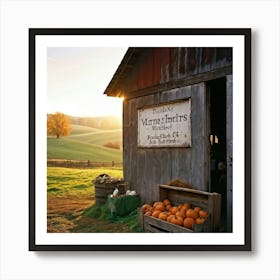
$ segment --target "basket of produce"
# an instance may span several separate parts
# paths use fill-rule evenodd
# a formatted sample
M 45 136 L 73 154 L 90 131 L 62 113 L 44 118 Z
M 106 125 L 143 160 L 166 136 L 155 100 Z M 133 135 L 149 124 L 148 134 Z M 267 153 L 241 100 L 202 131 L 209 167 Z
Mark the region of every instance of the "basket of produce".
M 106 174 L 100 174 L 100 175 L 96 177 L 93 181 L 94 189 L 95 203 L 96 205 L 100 205 L 106 203 L 108 196 L 112 194 L 117 188 L 118 195 L 125 194 L 127 185 L 124 181 L 123 178 L 120 178 L 112 177 Z

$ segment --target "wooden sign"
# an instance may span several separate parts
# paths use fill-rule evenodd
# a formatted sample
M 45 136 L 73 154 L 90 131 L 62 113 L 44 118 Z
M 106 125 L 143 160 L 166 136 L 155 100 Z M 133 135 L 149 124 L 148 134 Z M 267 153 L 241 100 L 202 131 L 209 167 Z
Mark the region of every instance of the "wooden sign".
M 153 148 L 162 147 L 191 147 L 191 99 L 187 99 L 187 100 L 166 104 L 142 109 L 138 110 L 138 146 L 141 147 L 155 147 Z

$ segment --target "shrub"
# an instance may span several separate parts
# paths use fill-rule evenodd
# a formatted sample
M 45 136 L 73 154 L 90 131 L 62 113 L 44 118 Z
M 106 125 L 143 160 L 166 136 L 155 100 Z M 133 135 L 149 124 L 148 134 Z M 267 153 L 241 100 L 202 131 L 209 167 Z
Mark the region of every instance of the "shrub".
M 116 149 L 118 149 L 119 151 L 120 147 L 120 143 L 118 142 L 109 142 L 105 144 L 104 143 L 104 147 Z

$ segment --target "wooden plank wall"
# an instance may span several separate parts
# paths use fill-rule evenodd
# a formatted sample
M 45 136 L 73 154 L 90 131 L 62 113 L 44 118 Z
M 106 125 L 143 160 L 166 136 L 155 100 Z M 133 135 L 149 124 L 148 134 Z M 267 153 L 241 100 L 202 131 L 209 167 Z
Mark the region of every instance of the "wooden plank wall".
M 206 115 L 207 108 L 205 83 L 201 83 L 174 89 L 164 92 L 160 92 L 150 95 L 124 101 L 123 114 L 123 129 L 124 157 L 123 161 L 124 167 L 124 179 L 129 182 L 129 187 L 135 189 L 140 195 L 142 202 L 150 203 L 158 199 L 158 184 L 165 184 L 174 179 L 179 178 L 187 181 L 195 186 L 199 190 L 208 190 L 209 170 L 209 156 L 207 146 L 209 139 Z M 152 105 L 156 105 L 190 97 L 191 98 L 192 138 L 192 148 L 137 148 L 138 115 L 137 110 L 144 107 Z
M 232 144 L 233 138 L 233 100 L 232 75 L 228 75 L 227 78 L 227 124 L 226 122 L 227 128 L 227 229 L 230 233 L 232 230 L 232 189 L 233 171 L 232 166 L 233 162 L 233 142 Z
M 188 77 L 195 77 L 199 74 L 208 73 L 217 69 L 233 65 L 232 64 L 232 48 L 210 48 L 180 47 L 178 48 L 175 47 L 171 48 L 142 48 L 141 53 L 138 53 L 137 61 L 129 70 L 129 74 L 125 86 L 122 91 L 127 93 L 136 92 L 141 89 L 147 89 L 155 85 L 162 84 L 166 84 L 171 81 L 179 80 Z

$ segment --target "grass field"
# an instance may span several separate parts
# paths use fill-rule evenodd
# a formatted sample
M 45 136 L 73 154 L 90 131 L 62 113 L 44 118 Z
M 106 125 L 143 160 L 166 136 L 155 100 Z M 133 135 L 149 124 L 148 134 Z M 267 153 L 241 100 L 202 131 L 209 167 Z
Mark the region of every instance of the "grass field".
M 104 130 L 93 128 L 89 128 L 87 127 L 74 125 L 72 128 L 73 128 L 71 135 L 66 138 L 77 141 L 96 145 L 100 145 L 102 146 L 107 143 L 110 142 L 114 142 L 116 141 L 122 143 L 122 131 L 121 129 L 109 130 Z
M 94 189 L 92 180 L 99 175 L 105 173 L 113 177 L 123 178 L 123 172 L 121 168 L 106 168 L 84 169 L 78 169 L 51 167 L 48 167 L 47 174 L 47 228 L 48 232 L 65 232 L 134 232 L 136 221 L 136 215 L 132 216 L 128 219 L 120 222 L 112 222 L 89 215 L 88 214 L 94 206 Z
M 113 177 L 123 178 L 123 173 L 122 168 L 104 168 L 79 169 L 55 167 L 48 167 L 47 172 L 47 222 L 47 228 L 48 232 L 134 232 L 136 223 L 136 215 L 133 215 L 126 219 L 124 219 L 120 222 L 103 219 L 98 218 L 94 213 L 103 209 L 94 206 L 94 189 L 92 180 L 99 175 L 105 173 Z M 103 145 L 109 142 L 118 142 L 122 145 L 122 129 L 106 130 L 77 125 L 72 125 L 72 132 L 70 136 L 60 138 L 50 137 L 47 138 L 47 155 L 48 159 L 85 160 L 89 160 L 95 162 L 114 162 L 118 163 L 122 162 L 122 151 L 120 150 L 104 147 Z
M 52 138 L 48 138 L 47 141 L 48 148 L 47 149 L 47 155 L 48 159 L 52 159 L 85 160 L 89 160 L 97 162 L 109 162 L 113 161 L 118 162 L 122 162 L 122 152 L 119 150 L 108 148 L 98 145 L 90 144 L 78 141 L 74 141 L 65 137 L 60 139 Z
M 122 151 L 120 150 L 104 147 L 104 144 L 111 142 L 117 142 L 122 143 L 122 132 L 120 129 L 114 130 L 104 130 L 82 126 L 76 125 L 72 125 L 72 132 L 70 136 L 64 137 L 58 139 L 54 137 L 47 137 L 47 159 L 85 160 L 89 160 L 97 162 L 122 162 Z
M 103 131 L 103 130 L 96 128 L 89 127 L 87 126 L 79 125 L 75 125 L 71 124 L 72 128 L 71 135 L 74 135 L 88 133 Z

